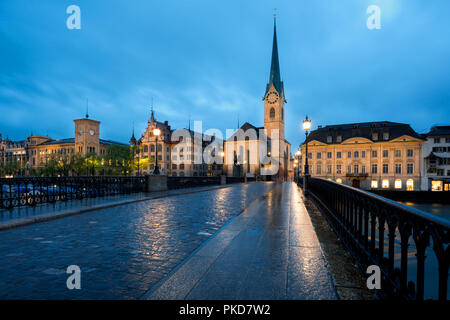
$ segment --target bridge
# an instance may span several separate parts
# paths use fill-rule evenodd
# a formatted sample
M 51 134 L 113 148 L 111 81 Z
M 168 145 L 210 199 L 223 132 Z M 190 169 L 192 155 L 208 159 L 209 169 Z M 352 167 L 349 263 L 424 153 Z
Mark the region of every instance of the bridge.
M 308 179 L 308 196 L 303 193 L 302 184 L 252 181 L 243 178 L 225 179 L 218 177 L 168 177 L 167 189 L 148 193 L 148 177 L 56 177 L 52 178 L 28 178 L 0 179 L 0 298 L 5 299 L 359 299 L 388 298 L 415 300 L 448 298 L 449 240 L 450 222 L 408 207 L 377 195 L 327 180 Z M 68 290 L 66 268 L 75 264 L 81 268 L 81 290 Z M 371 291 L 366 287 L 367 266 L 378 266 L 381 273 L 381 289 Z

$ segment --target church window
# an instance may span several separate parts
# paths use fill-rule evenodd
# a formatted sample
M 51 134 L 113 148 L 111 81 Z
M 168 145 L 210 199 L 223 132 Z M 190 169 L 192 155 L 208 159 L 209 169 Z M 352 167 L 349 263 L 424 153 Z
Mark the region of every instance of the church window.
M 270 117 L 271 119 L 275 118 L 275 110 L 276 109 L 272 108 L 270 110 Z

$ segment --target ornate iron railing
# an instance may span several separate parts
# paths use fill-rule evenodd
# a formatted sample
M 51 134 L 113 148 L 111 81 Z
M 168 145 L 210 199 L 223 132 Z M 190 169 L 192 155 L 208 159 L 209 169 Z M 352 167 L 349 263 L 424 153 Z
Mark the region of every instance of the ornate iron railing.
M 432 266 L 438 275 L 437 291 L 439 300 L 447 300 L 449 263 L 450 259 L 450 222 L 430 214 L 365 191 L 326 180 L 318 179 L 309 179 L 308 186 L 310 192 L 324 210 L 331 225 L 357 260 L 364 271 L 370 265 L 379 265 L 382 275 L 382 285 L 380 293 L 388 297 L 401 297 L 409 299 L 424 300 L 425 276 L 430 277 L 430 270 L 425 275 L 426 250 L 433 250 L 437 261 L 437 265 Z M 408 266 L 415 262 L 416 271 L 415 280 L 408 281 L 408 275 L 414 279 L 408 272 Z M 397 260 L 400 255 L 399 267 Z
M 139 177 L 117 176 L 112 177 L 108 176 L 90 176 L 86 177 L 39 177 L 7 178 L 0 178 L 0 209 L 10 209 L 14 207 L 27 206 L 33 206 L 40 203 L 53 203 L 57 201 L 65 201 L 73 199 L 78 199 L 99 197 L 109 195 L 127 194 L 145 191 L 145 177 Z

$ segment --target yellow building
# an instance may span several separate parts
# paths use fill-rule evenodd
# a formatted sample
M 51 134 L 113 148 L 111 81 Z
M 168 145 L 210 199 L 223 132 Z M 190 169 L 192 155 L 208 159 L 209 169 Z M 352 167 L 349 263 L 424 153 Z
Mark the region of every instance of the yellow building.
M 420 190 L 421 176 L 421 152 L 424 139 L 407 124 L 388 122 L 368 122 L 320 127 L 309 134 L 306 140 L 301 146 L 302 155 L 305 155 L 306 142 L 308 146 L 308 160 L 310 176 L 314 177 L 328 179 L 365 189 Z M 302 157 L 303 168 L 305 161 Z

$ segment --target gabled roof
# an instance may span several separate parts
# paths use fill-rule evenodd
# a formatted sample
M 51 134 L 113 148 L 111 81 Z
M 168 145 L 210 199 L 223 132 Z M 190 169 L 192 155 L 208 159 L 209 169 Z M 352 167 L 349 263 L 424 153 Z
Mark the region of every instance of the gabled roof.
M 245 133 L 249 130 L 255 130 L 257 139 L 261 138 L 260 137 L 260 129 L 264 130 L 264 127 L 257 127 L 247 122 L 246 122 L 238 129 L 241 129 Z M 243 136 L 237 134 L 238 132 L 238 130 L 225 141 L 234 141 L 236 136 L 236 141 L 244 140 L 245 138 L 245 134 L 243 138 Z M 265 138 L 268 140 L 270 140 L 269 136 Z
M 391 141 L 404 135 L 423 140 L 423 137 L 414 131 L 409 124 L 398 123 L 386 121 L 380 122 L 372 122 L 354 123 L 338 125 L 331 125 L 319 128 L 315 130 L 311 131 L 304 143 L 316 140 L 325 144 L 334 144 L 343 142 L 351 138 L 356 138 L 358 137 L 367 139 L 373 142 Z M 389 135 L 387 140 L 383 140 L 383 133 L 388 133 Z M 378 139 L 374 140 L 373 136 L 374 132 L 378 134 Z M 341 142 L 336 141 L 339 135 L 341 138 Z M 327 138 L 331 136 L 331 143 Z

